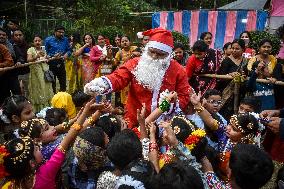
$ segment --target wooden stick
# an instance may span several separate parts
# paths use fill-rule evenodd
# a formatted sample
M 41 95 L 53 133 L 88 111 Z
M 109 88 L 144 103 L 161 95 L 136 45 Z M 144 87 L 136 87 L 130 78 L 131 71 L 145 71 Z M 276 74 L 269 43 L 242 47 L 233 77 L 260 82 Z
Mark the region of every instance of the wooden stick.
M 202 74 L 197 76 L 206 77 L 214 78 L 223 79 L 232 80 L 233 78 L 233 77 L 229 75 L 225 75 L 209 74 Z M 265 79 L 256 79 L 256 82 L 263 83 L 268 83 L 266 84 L 272 83 L 269 80 Z M 284 86 L 284 82 L 282 81 L 277 81 L 273 84 L 277 85 Z M 245 79 L 247 80 L 250 78 L 248 77 Z
M 13 66 L 9 67 L 0 68 L 0 72 L 2 72 L 18 68 L 20 68 L 28 66 L 35 64 L 44 63 L 54 60 L 64 58 L 62 57 L 53 57 L 51 58 L 45 59 L 33 62 L 31 62 L 23 64 L 17 66 Z

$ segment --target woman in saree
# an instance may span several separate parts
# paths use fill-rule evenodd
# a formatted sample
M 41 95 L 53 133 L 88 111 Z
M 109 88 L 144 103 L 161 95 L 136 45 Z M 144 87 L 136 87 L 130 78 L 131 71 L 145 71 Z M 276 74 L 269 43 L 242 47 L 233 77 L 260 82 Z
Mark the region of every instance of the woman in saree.
M 49 66 L 45 63 L 37 63 L 39 64 L 34 64 L 30 65 L 30 72 L 29 87 L 28 85 L 29 91 L 29 101 L 30 99 L 33 106 L 35 112 L 39 112 L 42 109 L 50 105 L 49 103 L 53 95 L 52 84 L 52 83 L 46 80 L 45 81 L 44 72 L 49 70 Z M 33 41 L 33 47 L 29 48 L 27 52 L 27 58 L 28 62 L 34 62 L 45 58 L 45 52 L 41 45 L 42 45 L 42 39 L 39 35 L 35 35 Z
M 92 35 L 90 34 L 85 34 L 83 37 L 83 39 L 84 45 L 75 52 L 75 56 L 81 57 L 82 63 L 82 77 L 83 83 L 84 85 L 94 79 L 96 74 L 94 70 L 95 66 L 94 67 L 93 62 L 90 61 L 90 49 L 94 46 L 95 42 L 95 41 Z
M 236 82 L 240 82 L 243 77 L 244 77 L 245 67 L 247 64 L 247 59 L 243 57 L 243 53 L 245 50 L 245 41 L 241 39 L 236 39 L 231 43 L 232 49 L 232 54 L 226 58 L 222 61 L 220 69 L 219 68 L 218 74 L 223 75 L 229 75 L 235 78 L 232 81 L 228 80 L 221 80 L 218 85 L 217 89 L 218 89 L 223 92 L 222 93 L 222 98 L 223 102 L 222 107 L 220 111 L 221 115 L 222 115 L 228 120 L 232 114 L 237 113 L 235 112 L 234 111 L 234 101 L 238 99 L 234 99 L 234 94 L 235 84 Z M 242 85 L 237 85 L 238 89 Z M 235 109 L 239 106 L 236 103 L 237 107 L 236 106 Z

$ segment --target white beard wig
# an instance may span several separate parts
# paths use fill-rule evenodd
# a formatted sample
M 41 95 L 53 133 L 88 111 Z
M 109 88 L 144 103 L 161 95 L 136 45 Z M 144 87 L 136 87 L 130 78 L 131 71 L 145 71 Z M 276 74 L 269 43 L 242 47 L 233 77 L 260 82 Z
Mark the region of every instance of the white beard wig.
M 148 54 L 148 48 L 146 47 L 137 65 L 132 72 L 135 78 L 138 82 L 140 84 L 144 87 L 152 91 L 155 90 L 153 89 L 159 90 L 163 80 L 165 73 L 168 68 L 170 64 L 170 61 L 172 57 L 170 53 L 166 58 L 162 59 L 154 59 L 150 56 Z

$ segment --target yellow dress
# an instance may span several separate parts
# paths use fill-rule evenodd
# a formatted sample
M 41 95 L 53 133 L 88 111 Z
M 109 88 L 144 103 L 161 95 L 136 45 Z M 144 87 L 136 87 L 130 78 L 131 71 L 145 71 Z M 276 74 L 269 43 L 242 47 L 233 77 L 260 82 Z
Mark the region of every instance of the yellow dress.
M 67 92 L 70 94 L 74 93 L 74 91 L 78 90 L 83 88 L 82 81 L 82 69 L 81 71 L 82 65 L 82 58 L 80 57 L 74 57 L 72 54 L 71 56 L 67 58 L 65 66 L 66 70 L 67 88 Z M 76 52 L 82 46 L 78 43 L 74 46 L 73 52 Z
M 122 49 L 116 53 L 115 59 L 115 63 L 118 67 L 125 63 L 125 62 L 131 58 L 131 55 L 133 51 L 138 47 L 134 46 L 130 46 L 130 48 L 127 52 L 125 49 Z M 121 90 L 120 95 L 121 99 L 121 103 L 124 105 L 126 104 L 128 92 L 129 90 L 129 86 L 125 87 L 125 88 Z
M 277 63 L 277 61 L 276 57 L 272 56 L 274 55 L 269 55 L 269 59 L 268 68 L 269 73 L 272 74 L 275 67 Z M 258 61 L 256 57 L 257 56 L 255 56 L 251 58 L 248 63 L 247 68 L 249 71 L 252 71 L 253 64 L 257 61 Z

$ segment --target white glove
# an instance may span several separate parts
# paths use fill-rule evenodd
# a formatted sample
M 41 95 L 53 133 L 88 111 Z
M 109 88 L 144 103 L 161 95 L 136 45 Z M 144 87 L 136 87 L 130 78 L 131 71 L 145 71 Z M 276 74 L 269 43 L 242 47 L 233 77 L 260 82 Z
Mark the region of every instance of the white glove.
M 101 78 L 96 78 L 90 82 L 85 85 L 84 88 L 84 93 L 89 94 L 87 95 L 91 95 L 93 96 L 98 94 L 102 94 L 106 93 L 109 89 L 110 87 L 106 80 L 104 80 L 104 79 L 100 77 Z
M 158 101 L 159 105 L 163 102 L 163 101 L 166 97 L 167 98 L 170 93 L 170 92 L 167 88 L 166 90 L 161 93 L 160 92 L 159 103 Z

